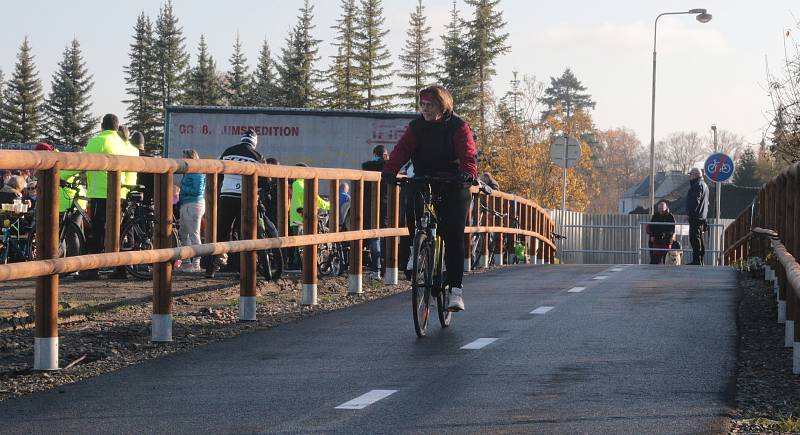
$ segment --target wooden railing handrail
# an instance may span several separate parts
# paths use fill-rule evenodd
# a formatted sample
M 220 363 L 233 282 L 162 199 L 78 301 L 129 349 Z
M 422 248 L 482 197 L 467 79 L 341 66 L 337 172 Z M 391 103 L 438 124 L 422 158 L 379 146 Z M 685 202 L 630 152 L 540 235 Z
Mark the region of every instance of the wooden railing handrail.
M 0 265 L 0 280 L 36 278 L 36 324 L 34 358 L 34 370 L 50 370 L 58 367 L 58 274 L 130 265 L 153 264 L 153 308 L 152 321 L 153 341 L 172 341 L 171 285 L 174 262 L 179 259 L 234 253 L 240 254 L 240 320 L 255 320 L 257 291 L 256 273 L 257 251 L 298 246 L 308 246 L 303 252 L 302 295 L 301 305 L 317 304 L 317 244 L 351 242 L 347 293 L 362 293 L 361 248 L 365 239 L 385 238 L 387 247 L 386 266 L 386 283 L 397 283 L 398 259 L 397 237 L 408 235 L 408 229 L 398 227 L 399 186 L 387 186 L 390 228 L 380 229 L 381 173 L 349 169 L 285 166 L 211 159 L 177 159 L 63 152 L 0 150 L 0 169 L 37 169 L 39 179 L 36 213 L 37 260 Z M 489 252 L 488 233 L 522 235 L 524 239 L 513 241 L 524 245 L 525 253 L 543 263 L 554 261 L 556 246 L 550 238 L 554 225 L 548 213 L 534 201 L 504 192 L 493 191 L 489 196 L 474 186 L 471 190 L 473 210 L 463 236 L 469 241 L 471 234 L 482 233 L 484 250 L 480 255 L 483 259 L 504 254 L 505 237 L 496 237 L 493 251 Z M 105 253 L 59 258 L 59 218 L 58 207 L 60 171 L 107 171 Z M 120 251 L 121 172 L 154 173 L 153 196 L 153 250 Z M 206 174 L 206 244 L 171 248 L 174 174 Z M 240 241 L 217 242 L 217 224 L 219 175 L 236 174 L 241 176 Z M 352 180 L 351 231 L 338 232 L 338 210 L 333 211 L 330 233 L 317 234 L 317 197 L 320 179 L 328 180 L 332 203 L 336 208 L 340 180 Z M 277 237 L 258 239 L 257 191 L 259 176 L 277 179 Z M 303 225 L 306 235 L 288 236 L 289 179 L 305 179 Z M 372 218 L 368 223 L 363 220 L 365 199 L 371 206 Z M 482 222 L 479 203 L 497 213 L 484 213 Z M 370 198 L 364 198 L 367 182 L 372 188 Z M 464 259 L 469 260 L 470 250 L 466 250 Z

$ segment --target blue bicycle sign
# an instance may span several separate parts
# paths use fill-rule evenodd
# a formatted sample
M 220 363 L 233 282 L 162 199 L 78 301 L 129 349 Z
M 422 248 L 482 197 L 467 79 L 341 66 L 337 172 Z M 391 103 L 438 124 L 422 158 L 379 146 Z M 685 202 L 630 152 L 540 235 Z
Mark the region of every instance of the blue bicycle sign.
M 719 183 L 724 182 L 731 178 L 734 172 L 734 163 L 731 157 L 723 153 L 715 153 L 708 157 L 704 165 L 704 172 L 706 177 L 711 180 Z

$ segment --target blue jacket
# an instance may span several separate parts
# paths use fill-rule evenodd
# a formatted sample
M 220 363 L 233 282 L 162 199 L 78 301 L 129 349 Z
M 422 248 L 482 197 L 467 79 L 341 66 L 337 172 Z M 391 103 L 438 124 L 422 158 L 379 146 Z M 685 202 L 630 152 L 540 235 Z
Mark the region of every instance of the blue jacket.
M 180 203 L 183 204 L 202 201 L 204 200 L 205 182 L 205 174 L 185 174 L 181 180 Z

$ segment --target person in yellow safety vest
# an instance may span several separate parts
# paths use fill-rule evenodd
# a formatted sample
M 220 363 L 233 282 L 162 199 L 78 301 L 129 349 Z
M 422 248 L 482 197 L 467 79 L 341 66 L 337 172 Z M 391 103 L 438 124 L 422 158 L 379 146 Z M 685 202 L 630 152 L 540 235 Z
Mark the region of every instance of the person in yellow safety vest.
M 294 234 L 299 234 L 298 229 L 303 225 L 303 218 L 302 209 L 304 205 L 304 179 L 296 179 L 292 184 L 292 191 L 290 211 L 290 227 L 293 227 Z M 328 211 L 330 208 L 330 203 L 319 196 L 317 196 L 317 208 Z M 308 167 L 305 163 L 299 162 L 294 166 L 299 166 Z
M 87 235 L 87 250 L 90 254 L 103 252 L 105 239 L 107 186 L 107 171 L 87 171 L 87 196 L 90 200 L 90 208 L 92 212 L 91 233 Z M 83 151 L 85 154 L 129 155 L 128 147 L 117 131 L 119 127 L 119 118 L 113 114 L 106 114 L 103 118 L 101 124 L 101 132 L 89 140 Z M 88 271 L 82 271 L 78 276 L 82 279 L 99 279 L 98 269 Z
M 134 146 L 130 143 L 130 132 L 126 125 L 120 125 L 117 131 L 119 135 L 125 143 L 125 155 L 139 157 L 139 149 Z M 121 177 L 122 191 L 122 198 L 125 199 L 130 190 L 127 186 L 133 186 L 137 184 L 137 172 L 123 172 Z

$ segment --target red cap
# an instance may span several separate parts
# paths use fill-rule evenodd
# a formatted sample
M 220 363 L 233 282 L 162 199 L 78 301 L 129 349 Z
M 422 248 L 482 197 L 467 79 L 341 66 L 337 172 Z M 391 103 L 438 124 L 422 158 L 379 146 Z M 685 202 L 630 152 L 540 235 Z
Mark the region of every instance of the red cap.
M 35 150 L 42 151 L 54 151 L 54 146 L 43 142 L 35 145 Z

